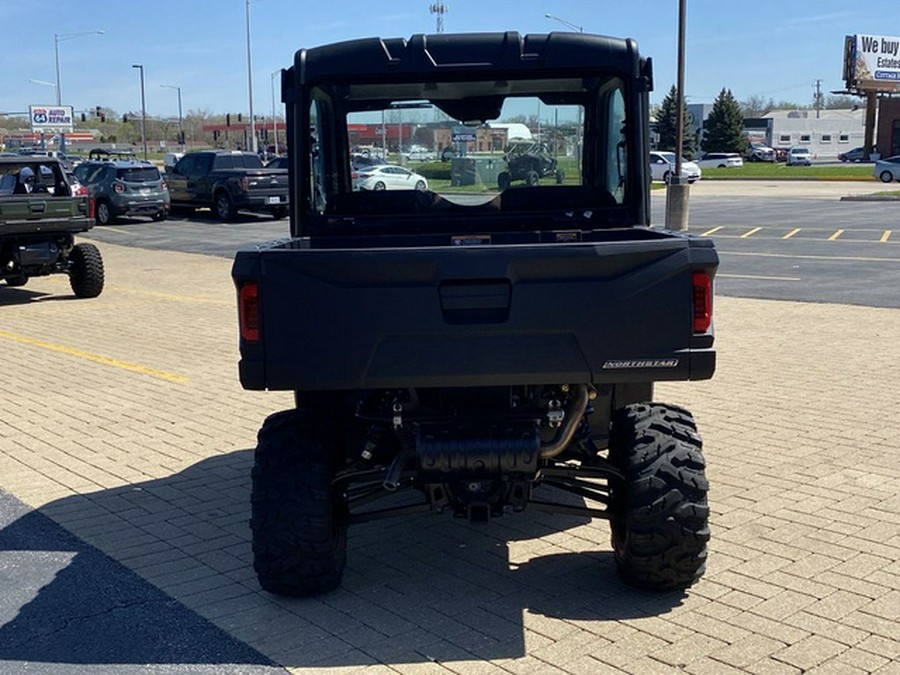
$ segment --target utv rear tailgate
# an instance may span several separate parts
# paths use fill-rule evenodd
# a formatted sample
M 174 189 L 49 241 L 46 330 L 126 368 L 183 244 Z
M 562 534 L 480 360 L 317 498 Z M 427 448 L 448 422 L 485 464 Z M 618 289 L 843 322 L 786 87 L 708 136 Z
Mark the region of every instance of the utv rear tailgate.
M 707 379 L 715 368 L 712 327 L 698 327 L 695 321 L 696 273 L 706 276 L 708 291 L 719 260 L 711 241 L 662 232 L 651 239 L 558 244 L 464 246 L 420 248 L 323 249 L 304 248 L 298 240 L 238 253 L 232 270 L 242 304 L 241 381 L 247 389 L 308 390 L 451 386 L 476 386 L 579 382 L 609 382 Z

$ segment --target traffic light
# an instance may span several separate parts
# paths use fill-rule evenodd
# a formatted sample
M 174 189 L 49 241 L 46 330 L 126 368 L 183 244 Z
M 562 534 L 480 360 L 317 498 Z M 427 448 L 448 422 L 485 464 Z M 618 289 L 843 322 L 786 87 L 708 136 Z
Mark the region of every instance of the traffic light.
M 105 113 L 101 112 L 100 115 L 100 122 L 105 123 L 106 121 L 106 117 Z
M 226 114 L 226 126 L 230 126 L 230 113 L 228 114 Z
M 101 115 L 101 106 L 97 105 L 95 108 L 95 116 L 100 117 Z
M 125 123 L 129 122 L 128 121 L 128 116 L 127 114 L 123 114 L 122 118 L 122 122 Z
M 219 137 L 219 131 L 217 130 L 213 130 L 213 135 L 214 141 L 218 141 Z
M 82 112 L 81 115 L 81 121 L 84 122 L 86 121 L 86 114 Z
M 237 115 L 237 121 L 240 122 L 242 121 L 242 115 L 243 114 L 239 113 Z

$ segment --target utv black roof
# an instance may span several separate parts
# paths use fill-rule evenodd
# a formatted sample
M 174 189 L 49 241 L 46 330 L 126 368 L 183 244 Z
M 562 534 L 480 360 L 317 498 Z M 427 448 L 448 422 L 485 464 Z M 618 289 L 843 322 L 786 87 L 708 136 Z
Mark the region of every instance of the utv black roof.
M 415 35 L 410 38 L 366 38 L 300 50 L 295 54 L 293 74 L 298 85 L 352 78 L 356 80 L 389 75 L 394 79 L 405 75 L 421 77 L 423 73 L 433 72 L 437 77 L 460 75 L 477 77 L 479 73 L 515 71 L 519 69 L 534 69 L 536 65 L 558 72 L 569 70 L 580 73 L 592 64 L 638 77 L 643 74 L 649 78 L 647 62 L 640 59 L 636 41 L 582 33 L 556 32 L 520 36 L 519 32 Z

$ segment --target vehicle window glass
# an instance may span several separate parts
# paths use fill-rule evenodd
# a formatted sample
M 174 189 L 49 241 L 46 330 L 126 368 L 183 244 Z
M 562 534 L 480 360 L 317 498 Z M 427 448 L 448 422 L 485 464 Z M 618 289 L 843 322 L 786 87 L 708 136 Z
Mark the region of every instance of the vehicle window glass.
M 310 154 L 311 176 L 311 183 L 310 188 L 312 192 L 310 202 L 317 213 L 324 213 L 327 204 L 325 158 L 325 149 L 319 147 L 318 140 L 323 137 L 321 126 L 322 120 L 319 109 L 319 104 L 314 101 L 310 109 L 310 139 L 311 149 Z
M 241 160 L 241 165 L 245 168 L 253 169 L 264 168 L 261 160 L 257 155 L 251 154 L 244 154 L 240 156 Z
M 233 155 L 221 155 L 215 157 L 214 166 L 216 170 L 229 170 L 235 168 L 235 163 Z
M 628 168 L 625 108 L 625 100 L 621 87 L 617 87 L 608 95 L 606 110 L 606 152 L 605 189 L 619 205 L 624 202 L 627 173 Z
M 135 167 L 131 168 L 120 168 L 116 170 L 116 177 L 121 180 L 128 182 L 150 182 L 160 180 L 160 175 L 157 167 Z
M 199 156 L 195 155 L 188 155 L 184 157 L 177 163 L 178 173 L 184 175 L 192 175 L 197 173 Z

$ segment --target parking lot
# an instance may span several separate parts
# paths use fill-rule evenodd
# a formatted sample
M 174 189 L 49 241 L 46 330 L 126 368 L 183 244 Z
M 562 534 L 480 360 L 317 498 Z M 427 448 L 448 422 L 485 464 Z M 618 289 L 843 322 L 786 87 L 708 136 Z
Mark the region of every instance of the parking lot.
M 347 571 L 342 589 L 315 600 L 285 600 L 260 591 L 250 564 L 249 479 L 256 430 L 267 414 L 292 405 L 289 394 L 242 391 L 237 379 L 237 335 L 229 256 L 135 247 L 112 231 L 97 236 L 107 265 L 107 289 L 94 300 L 73 300 L 64 277 L 34 278 L 25 288 L 0 288 L 6 393 L 0 400 L 0 489 L 5 495 L 0 576 L 11 593 L 0 606 L 0 672 L 145 672 L 526 673 L 680 672 L 699 673 L 900 673 L 900 469 L 895 461 L 900 428 L 900 310 L 887 308 L 720 295 L 715 310 L 719 367 L 711 382 L 660 384 L 655 397 L 693 409 L 703 434 L 711 484 L 712 538 L 708 572 L 686 593 L 655 595 L 630 590 L 615 575 L 607 523 L 529 511 L 478 526 L 438 516 L 415 516 L 351 528 Z M 99 606 L 97 587 L 133 588 Z M 27 537 L 41 516 L 44 528 L 63 527 L 54 537 Z M 86 628 L 79 641 L 72 626 Z

